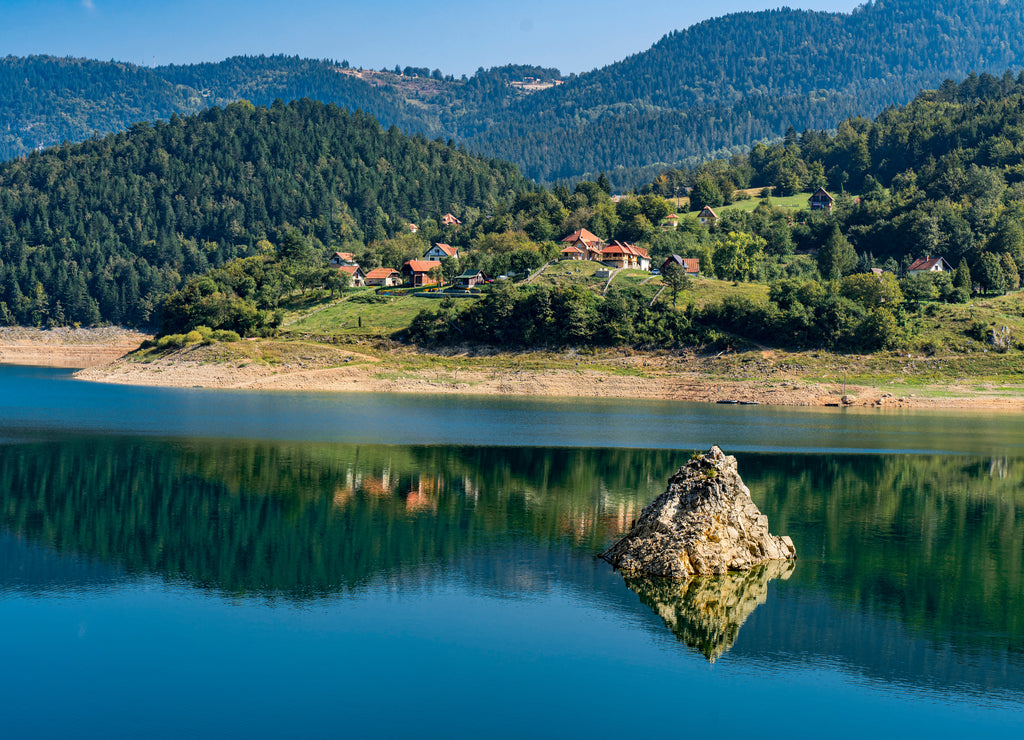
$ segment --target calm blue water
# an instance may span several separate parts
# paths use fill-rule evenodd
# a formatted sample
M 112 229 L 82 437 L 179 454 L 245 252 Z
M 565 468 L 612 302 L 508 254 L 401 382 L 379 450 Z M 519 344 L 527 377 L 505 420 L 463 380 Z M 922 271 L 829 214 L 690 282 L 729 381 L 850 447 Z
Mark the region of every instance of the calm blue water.
M 657 403 L 231 392 L 128 388 L 73 382 L 65 371 L 0 366 L 0 735 L 14 737 L 182 737 L 592 736 L 777 733 L 793 737 L 896 735 L 1019 737 L 1024 725 L 1024 427 L 1015 416 L 795 410 Z M 694 450 L 714 443 L 737 455 L 744 478 L 775 531 L 793 536 L 801 557 L 789 574 L 753 574 L 734 602 L 629 583 L 596 558 Z

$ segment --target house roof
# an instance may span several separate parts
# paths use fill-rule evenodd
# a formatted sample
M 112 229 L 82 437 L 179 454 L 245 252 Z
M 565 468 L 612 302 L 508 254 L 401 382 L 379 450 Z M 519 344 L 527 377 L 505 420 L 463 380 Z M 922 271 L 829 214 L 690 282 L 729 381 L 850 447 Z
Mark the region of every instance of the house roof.
M 462 223 L 459 219 L 449 212 L 445 214 L 442 218 L 442 222 L 445 224 L 460 224 Z
M 717 219 L 719 218 L 711 206 L 705 205 L 701 211 L 700 210 L 699 216 L 704 217 L 709 217 Z
M 357 273 L 362 273 L 358 265 L 343 265 L 338 267 L 339 272 L 344 272 L 354 277 Z
M 581 254 L 582 250 L 573 245 L 570 245 L 561 250 L 561 253 L 574 253 Z
M 453 247 L 445 243 L 435 243 L 434 246 L 438 248 L 445 253 L 448 257 L 453 257 L 457 256 L 458 252 L 458 247 Z
M 369 271 L 366 275 L 366 279 L 381 279 L 390 277 L 394 275 L 400 275 L 399 271 L 392 268 L 387 268 L 381 267 Z
M 646 250 L 627 242 L 622 242 L 615 240 L 601 251 L 601 256 L 608 255 L 621 254 L 645 258 L 649 258 Z
M 458 276 L 458 278 L 471 278 L 480 276 L 487 277 L 481 270 L 468 269 Z
M 667 216 L 666 215 L 666 220 L 678 220 L 679 216 L 674 213 L 672 213 Z
M 596 235 L 584 228 L 581 228 L 561 240 L 563 242 L 567 242 L 574 243 L 578 241 L 582 241 L 585 243 L 601 243 L 602 240 Z
M 345 252 L 337 252 L 337 251 L 333 253 L 332 257 L 336 258 L 343 261 L 354 261 L 354 257 L 353 253 Z
M 919 258 L 912 263 L 908 269 L 908 271 L 930 271 L 938 264 L 942 263 L 948 266 L 948 265 L 942 257 L 934 257 L 927 256 L 924 258 Z
M 407 267 L 412 271 L 415 272 L 429 273 L 432 269 L 438 268 L 439 263 L 435 261 L 417 260 L 410 260 L 403 265 L 403 269 Z
M 825 190 L 823 187 L 819 187 L 811 196 L 809 200 L 819 199 L 823 198 L 828 200 L 830 202 L 834 202 L 834 198 L 829 194 Z
M 663 266 L 671 262 L 676 264 L 684 268 L 687 274 L 696 274 L 700 273 L 699 258 L 684 258 L 676 254 L 672 254 L 667 258 L 663 264 Z

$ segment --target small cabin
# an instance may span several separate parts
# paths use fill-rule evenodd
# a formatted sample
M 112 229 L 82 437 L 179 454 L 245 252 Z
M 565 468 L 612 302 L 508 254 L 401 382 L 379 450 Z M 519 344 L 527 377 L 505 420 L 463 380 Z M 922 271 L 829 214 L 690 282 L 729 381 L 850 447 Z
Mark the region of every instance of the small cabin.
M 819 187 L 811 196 L 808 200 L 810 211 L 823 210 L 832 211 L 834 204 L 834 198 L 825 191 L 824 188 Z
M 430 274 L 432 270 L 437 269 L 439 265 L 437 261 L 411 260 L 402 265 L 402 274 L 406 282 L 413 287 L 418 287 L 436 284 L 436 279 Z
M 460 275 L 456 277 L 455 282 L 456 287 L 461 288 L 471 288 L 487 282 L 487 277 L 481 270 L 466 270 Z
M 699 259 L 695 258 L 684 258 L 678 255 L 674 254 L 668 257 L 662 264 L 660 271 L 664 274 L 667 267 L 673 264 L 683 269 L 685 274 L 692 277 L 698 277 L 700 274 L 700 268 Z
M 699 213 L 697 218 L 701 225 L 708 226 L 715 224 L 719 219 L 719 217 L 711 206 L 705 205 Z

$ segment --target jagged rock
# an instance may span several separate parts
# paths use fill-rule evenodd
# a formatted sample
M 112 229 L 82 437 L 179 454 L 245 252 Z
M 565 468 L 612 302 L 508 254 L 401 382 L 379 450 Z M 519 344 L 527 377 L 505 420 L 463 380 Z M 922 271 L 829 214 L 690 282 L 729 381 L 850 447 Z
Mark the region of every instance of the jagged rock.
M 640 600 L 658 614 L 680 642 L 698 651 L 712 663 L 732 647 L 743 624 L 752 612 L 767 599 L 769 582 L 777 578 L 788 580 L 794 569 L 794 563 L 790 561 L 772 560 L 744 572 L 736 572 L 714 577 L 695 577 L 682 581 L 642 576 L 626 576 L 624 583 L 639 596 Z
M 770 535 L 767 519 L 752 501 L 749 491 L 738 474 L 736 460 L 714 445 L 707 453 L 693 458 L 670 478 L 667 490 L 644 509 L 632 530 L 601 556 L 629 576 L 643 574 L 681 579 L 697 575 L 717 575 L 732 571 L 742 571 L 769 560 L 787 560 L 795 558 L 795 548 L 790 538 Z
M 857 396 L 852 394 L 847 394 L 841 397 L 841 401 L 843 404 L 848 405 L 854 404 L 857 400 Z

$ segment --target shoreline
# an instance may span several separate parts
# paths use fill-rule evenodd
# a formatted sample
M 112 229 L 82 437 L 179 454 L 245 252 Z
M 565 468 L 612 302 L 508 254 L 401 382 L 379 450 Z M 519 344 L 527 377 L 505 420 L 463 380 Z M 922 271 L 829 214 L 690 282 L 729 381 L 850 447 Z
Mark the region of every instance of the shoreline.
M 509 396 L 604 398 L 815 407 L 945 409 L 1024 412 L 1024 387 L 1009 389 L 992 384 L 959 382 L 912 385 L 820 381 L 781 368 L 759 367 L 755 377 L 733 377 L 705 371 L 710 359 L 692 356 L 610 353 L 565 361 L 565 354 L 507 353 L 479 356 L 466 354 L 438 355 L 395 346 L 382 353 L 358 347 L 291 341 L 258 340 L 228 344 L 192 345 L 172 352 L 153 355 L 138 353 L 78 371 L 74 377 L 88 381 L 130 385 L 282 391 L 438 394 Z
M 860 383 L 809 377 L 810 369 L 798 363 L 802 356 L 767 350 L 721 360 L 689 353 L 580 352 L 460 353 L 443 354 L 422 352 L 403 346 L 343 345 L 295 340 L 248 340 L 229 344 L 193 345 L 162 353 L 136 351 L 148 335 L 120 328 L 38 330 L 0 327 L 0 363 L 80 369 L 73 376 L 85 381 L 127 385 L 283 391 L 440 394 L 566 398 L 605 398 L 816 407 L 942 409 L 950 410 L 1024 412 L 1024 384 L 1010 386 L 963 378 L 927 383 Z

